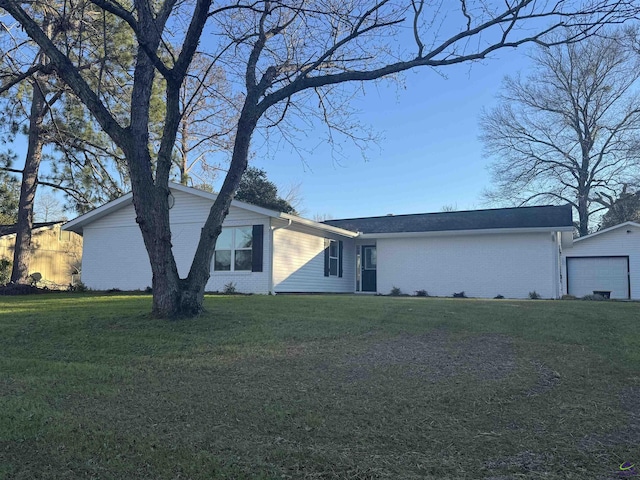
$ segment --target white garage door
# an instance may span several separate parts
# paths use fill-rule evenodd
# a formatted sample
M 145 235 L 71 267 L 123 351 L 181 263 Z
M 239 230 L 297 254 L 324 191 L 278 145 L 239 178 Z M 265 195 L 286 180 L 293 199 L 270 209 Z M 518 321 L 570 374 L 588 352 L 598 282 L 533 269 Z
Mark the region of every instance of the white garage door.
M 567 259 L 567 273 L 568 293 L 580 297 L 598 291 L 611 291 L 611 298 L 624 299 L 629 298 L 628 257 L 576 257 Z

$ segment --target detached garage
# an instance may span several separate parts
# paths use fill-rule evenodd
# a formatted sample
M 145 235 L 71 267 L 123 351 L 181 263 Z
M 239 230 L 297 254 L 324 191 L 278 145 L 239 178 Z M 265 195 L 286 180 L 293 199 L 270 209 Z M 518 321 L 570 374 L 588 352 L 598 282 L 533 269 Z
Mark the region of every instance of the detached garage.
M 627 222 L 574 240 L 573 246 L 565 250 L 563 254 L 566 277 L 566 290 L 568 294 L 579 297 L 596 292 L 601 292 L 613 299 L 640 299 L 640 224 L 632 222 Z

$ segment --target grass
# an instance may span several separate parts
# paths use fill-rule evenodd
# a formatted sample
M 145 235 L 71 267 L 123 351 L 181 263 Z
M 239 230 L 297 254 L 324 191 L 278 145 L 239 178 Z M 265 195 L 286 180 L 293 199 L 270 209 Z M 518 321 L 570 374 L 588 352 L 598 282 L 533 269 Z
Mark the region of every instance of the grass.
M 337 296 L 214 296 L 206 299 L 207 313 L 192 321 L 168 322 L 149 318 L 150 297 L 133 295 L 55 294 L 0 299 L 0 479 L 184 479 L 336 479 L 467 479 L 548 479 L 621 478 L 620 463 L 640 461 L 640 326 L 637 304 L 611 302 L 482 300 Z

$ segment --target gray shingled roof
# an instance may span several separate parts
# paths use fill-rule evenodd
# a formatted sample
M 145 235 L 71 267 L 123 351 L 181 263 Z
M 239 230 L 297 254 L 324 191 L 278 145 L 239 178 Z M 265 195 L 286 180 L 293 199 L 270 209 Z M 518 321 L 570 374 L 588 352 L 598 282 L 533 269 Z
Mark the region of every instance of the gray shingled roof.
M 563 206 L 539 206 L 465 211 L 384 216 L 347 219 L 328 220 L 323 223 L 337 227 L 367 234 L 383 233 L 426 232 L 512 228 L 541 228 L 573 227 L 572 210 L 570 205 Z

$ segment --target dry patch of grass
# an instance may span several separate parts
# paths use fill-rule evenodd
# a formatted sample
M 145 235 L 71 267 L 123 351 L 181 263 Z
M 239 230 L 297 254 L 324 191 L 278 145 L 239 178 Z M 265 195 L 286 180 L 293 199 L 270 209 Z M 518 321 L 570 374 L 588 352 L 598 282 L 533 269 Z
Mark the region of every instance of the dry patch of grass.
M 148 318 L 149 298 L 142 296 L 55 296 L 1 300 L 0 329 L 0 478 L 201 479 L 223 478 L 404 479 L 619 478 L 618 466 L 624 461 L 640 462 L 640 360 L 636 351 L 640 333 L 634 304 L 563 302 L 500 302 L 465 300 L 359 297 L 214 297 L 207 299 L 207 314 L 195 320 L 170 323 Z

